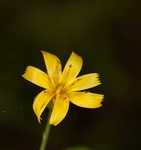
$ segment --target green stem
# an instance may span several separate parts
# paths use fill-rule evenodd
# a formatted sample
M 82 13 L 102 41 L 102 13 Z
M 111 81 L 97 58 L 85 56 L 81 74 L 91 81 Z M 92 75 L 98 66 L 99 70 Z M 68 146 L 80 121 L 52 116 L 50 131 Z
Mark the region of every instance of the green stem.
M 51 114 L 51 110 L 49 110 L 48 120 L 44 131 L 43 134 L 41 143 L 40 150 L 45 150 L 47 143 L 50 131 L 51 125 L 49 123 L 50 118 Z

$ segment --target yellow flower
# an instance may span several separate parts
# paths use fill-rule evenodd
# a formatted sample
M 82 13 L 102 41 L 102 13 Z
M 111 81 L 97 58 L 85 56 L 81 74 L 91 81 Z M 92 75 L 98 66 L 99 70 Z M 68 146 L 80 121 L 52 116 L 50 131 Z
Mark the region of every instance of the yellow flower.
M 91 88 L 100 85 L 99 77 L 98 73 L 94 73 L 83 75 L 79 77 L 77 77 L 82 67 L 83 59 L 75 53 L 73 51 L 69 58 L 65 66 L 63 72 L 62 69 L 61 63 L 58 57 L 50 53 L 45 51 L 41 51 L 42 54 L 44 58 L 45 64 L 47 69 L 47 73 L 44 72 L 32 66 L 27 67 L 25 72 L 22 76 L 22 77 L 31 82 L 45 89 L 37 95 L 33 103 L 33 109 L 37 117 L 39 122 L 40 122 L 41 118 L 40 117 L 43 112 L 48 104 L 52 100 L 53 104 L 53 108 L 49 123 L 56 126 L 57 125 L 64 119 L 68 111 L 70 102 L 78 106 L 88 108 L 97 108 L 102 106 L 101 102 L 102 102 L 104 95 L 81 91 L 82 90 Z

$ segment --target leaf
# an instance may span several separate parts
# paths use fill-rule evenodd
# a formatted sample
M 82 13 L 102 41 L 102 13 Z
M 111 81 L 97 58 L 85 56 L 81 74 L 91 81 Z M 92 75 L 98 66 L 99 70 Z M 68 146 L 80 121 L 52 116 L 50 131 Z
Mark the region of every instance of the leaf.
M 65 149 L 68 150 L 93 150 L 87 147 L 75 146 L 77 147 L 72 147 Z

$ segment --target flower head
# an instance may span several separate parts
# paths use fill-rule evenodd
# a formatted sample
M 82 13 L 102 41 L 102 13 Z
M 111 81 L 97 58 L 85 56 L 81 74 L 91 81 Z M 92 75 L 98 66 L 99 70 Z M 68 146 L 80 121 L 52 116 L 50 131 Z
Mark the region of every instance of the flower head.
M 39 122 L 40 122 L 41 118 L 41 115 L 47 106 L 50 102 L 51 100 L 53 103 L 53 107 L 51 117 L 49 123 L 56 126 L 57 125 L 64 119 L 68 111 L 70 102 L 78 106 L 88 108 L 98 108 L 102 106 L 101 102 L 102 102 L 104 96 L 105 95 L 88 92 L 80 91 L 83 90 L 88 89 L 97 86 L 101 84 L 100 82 L 98 73 L 92 73 L 84 75 L 77 77 L 82 67 L 83 59 L 75 53 L 73 51 L 69 58 L 65 66 L 63 72 L 62 69 L 61 63 L 58 57 L 50 53 L 45 51 L 41 51 L 42 54 L 44 58 L 45 64 L 48 72 L 44 72 L 37 68 L 32 66 L 27 67 L 25 72 L 22 76 L 22 77 L 31 82 L 45 89 L 39 93 L 35 98 L 34 102 L 33 103 L 33 109 L 37 117 Z

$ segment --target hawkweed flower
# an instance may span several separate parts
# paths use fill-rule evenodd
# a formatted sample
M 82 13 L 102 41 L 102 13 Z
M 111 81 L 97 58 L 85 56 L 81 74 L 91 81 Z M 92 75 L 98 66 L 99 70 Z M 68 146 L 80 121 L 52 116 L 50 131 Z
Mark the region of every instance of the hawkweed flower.
M 68 111 L 70 102 L 78 106 L 86 108 L 98 108 L 102 106 L 101 102 L 102 102 L 104 96 L 105 95 L 88 92 L 81 91 L 83 90 L 91 88 L 100 85 L 101 83 L 99 79 L 99 74 L 97 73 L 92 73 L 84 75 L 77 77 L 82 67 L 83 62 L 82 58 L 75 53 L 73 51 L 69 58 L 62 72 L 62 66 L 60 61 L 58 57 L 50 53 L 45 51 L 41 51 L 42 55 L 43 55 L 47 71 L 48 72 L 44 72 L 37 68 L 32 66 L 27 66 L 25 73 L 21 76 L 25 79 L 45 89 L 39 93 L 35 98 L 35 99 L 33 103 L 33 109 L 37 117 L 39 122 L 40 122 L 42 113 L 50 102 L 54 103 L 53 104 L 52 112 L 50 117 L 49 124 L 51 124 L 55 126 L 59 124 L 65 117 Z

